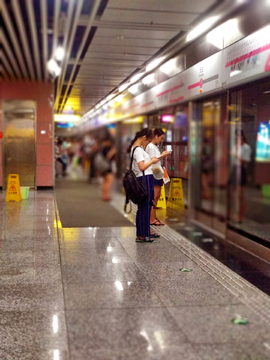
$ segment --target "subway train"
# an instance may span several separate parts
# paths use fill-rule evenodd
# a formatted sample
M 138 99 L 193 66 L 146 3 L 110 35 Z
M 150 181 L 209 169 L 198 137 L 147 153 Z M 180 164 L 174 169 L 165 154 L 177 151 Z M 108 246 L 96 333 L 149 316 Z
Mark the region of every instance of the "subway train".
M 112 93 L 109 99 L 84 115 L 83 121 L 73 130 L 82 135 L 86 133 L 96 134 L 106 129 L 115 137 L 119 155 L 117 170 L 119 179 L 124 175 L 128 162 L 127 147 L 137 131 L 144 127 L 164 129 L 165 135 L 162 147 L 173 150 L 171 156 L 166 159 L 164 165 L 171 179 L 181 179 L 185 206 L 184 212 L 194 223 L 199 224 L 218 236 L 224 241 L 232 242 L 269 261 L 270 257 L 270 78 L 270 1 L 243 2 L 243 8 L 227 9 L 220 18 L 214 14 L 208 20 L 208 30 L 201 35 L 189 33 L 185 39 L 181 39 L 157 57 L 156 62 L 132 75 L 123 84 L 123 90 L 120 94 Z M 170 184 L 166 184 L 166 193 L 168 197 Z M 214 24 L 209 28 L 211 20 Z

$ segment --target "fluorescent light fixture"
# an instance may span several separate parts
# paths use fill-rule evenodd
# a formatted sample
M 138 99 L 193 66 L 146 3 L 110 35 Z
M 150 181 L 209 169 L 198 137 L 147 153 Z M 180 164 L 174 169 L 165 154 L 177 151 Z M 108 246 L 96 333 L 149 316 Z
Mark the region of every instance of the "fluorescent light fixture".
M 135 84 L 128 89 L 128 90 L 131 94 L 135 95 L 139 93 L 139 84 Z
M 107 252 L 110 252 L 114 249 L 110 246 L 107 247 Z
M 49 72 L 53 72 L 58 65 L 57 64 L 55 60 L 54 59 L 50 59 L 47 63 L 47 67 Z
M 270 90 L 266 91 L 265 90 L 264 94 L 270 93 Z M 270 0 L 269 0 L 269 1 L 270 1 Z
M 144 116 L 143 118 L 143 116 L 140 116 L 136 117 L 132 119 L 124 120 L 124 122 L 122 123 L 127 124 L 132 124 L 143 123 Z
M 59 360 L 59 350 L 54 350 L 54 356 L 53 360 Z
M 143 84 L 147 86 L 150 86 L 155 84 L 155 73 L 153 73 L 148 75 L 142 79 Z
M 106 103 L 106 99 L 103 99 L 100 103 L 101 106 Z
M 63 60 L 65 55 L 65 51 L 64 48 L 59 46 L 56 50 L 55 53 L 55 57 L 57 61 L 61 61 Z
M 160 70 L 167 75 L 174 74 L 177 67 L 176 64 L 176 59 L 174 58 L 175 59 L 171 59 L 162 65 L 160 66 Z
M 225 46 L 229 45 L 230 44 L 242 36 L 241 32 L 239 31 L 238 24 L 238 20 L 236 19 L 230 19 L 213 30 L 207 34 L 207 41 L 211 43 L 218 48 L 221 49 Z
M 58 317 L 59 316 L 55 315 L 53 317 L 53 329 L 54 333 L 57 333 L 58 331 Z
M 45 130 L 41 130 L 41 134 L 46 134 L 46 131 Z
M 119 87 L 119 92 L 121 92 L 125 90 L 130 84 L 131 83 L 127 83 L 122 85 Z
M 117 96 L 115 100 L 120 103 L 121 102 L 123 101 L 123 95 L 121 94 Z
M 108 101 L 112 99 L 115 95 L 116 94 L 111 94 L 107 96 L 106 100 Z
M 219 49 L 222 49 L 223 47 L 224 33 L 224 29 L 223 24 L 207 34 L 207 41 L 215 46 Z
M 189 41 L 190 41 L 199 36 L 207 30 L 216 22 L 219 17 L 220 16 L 214 16 L 207 19 L 197 26 L 187 35 L 186 40 Z
M 61 70 L 57 63 L 54 59 L 50 59 L 47 63 L 47 68 L 50 74 L 55 76 L 59 76 L 61 72 Z
M 55 114 L 54 117 L 54 121 L 57 122 L 79 122 L 81 120 L 81 116 L 79 115 L 63 114 Z
M 117 288 L 119 291 L 123 291 L 124 290 L 122 285 L 120 281 L 115 281 L 115 284 Z
M 61 69 L 58 65 L 55 69 L 55 76 L 58 77 L 61 73 Z
M 134 75 L 130 80 L 130 83 L 134 83 L 140 79 L 144 74 L 144 71 L 143 73 L 139 73 Z
M 159 57 L 161 58 L 154 59 L 148 66 L 147 64 L 146 70 L 147 72 L 152 70 L 158 66 L 165 58 L 166 57 Z
M 119 263 L 118 259 L 114 257 L 112 259 L 112 263 Z

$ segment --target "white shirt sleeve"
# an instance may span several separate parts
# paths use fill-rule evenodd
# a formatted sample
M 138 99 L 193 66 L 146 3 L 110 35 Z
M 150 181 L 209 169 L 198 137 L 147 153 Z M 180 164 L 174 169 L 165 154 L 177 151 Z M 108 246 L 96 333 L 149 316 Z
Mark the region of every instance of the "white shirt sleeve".
M 249 162 L 251 161 L 251 155 L 252 151 L 250 146 L 247 144 L 243 144 L 242 147 L 241 156 L 242 160 Z
M 140 161 L 144 161 L 143 149 L 139 147 L 135 149 L 134 154 L 134 159 L 136 162 L 137 163 L 142 162 Z
M 161 155 L 159 150 L 157 146 L 152 143 L 149 143 L 145 150 L 149 155 L 150 159 L 153 157 L 160 157 L 160 155 Z

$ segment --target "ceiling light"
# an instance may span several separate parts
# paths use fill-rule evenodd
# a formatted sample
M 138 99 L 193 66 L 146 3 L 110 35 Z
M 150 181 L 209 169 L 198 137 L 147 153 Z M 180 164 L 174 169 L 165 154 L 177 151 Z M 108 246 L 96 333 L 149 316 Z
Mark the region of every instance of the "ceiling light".
M 216 22 L 219 17 L 218 16 L 214 16 L 207 19 L 200 24 L 196 27 L 187 35 L 186 40 L 189 41 L 190 41 L 199 36 L 207 30 Z
M 266 91 L 265 90 L 264 94 L 270 93 L 270 90 Z
M 49 72 L 52 73 L 53 73 L 58 66 L 58 65 L 54 59 L 50 59 L 47 63 L 47 67 Z
M 121 282 L 119 281 L 115 281 L 116 288 L 120 291 L 123 291 L 124 290 Z
M 111 94 L 107 96 L 106 100 L 108 101 L 112 99 L 115 95 L 116 94 Z
M 131 84 L 127 83 L 122 85 L 119 87 L 119 92 L 121 92 L 125 90 L 125 89 Z
M 54 59 L 50 59 L 47 63 L 47 68 L 50 74 L 55 77 L 59 76 L 61 72 L 61 68 L 58 65 Z
M 54 114 L 54 121 L 57 122 L 79 122 L 81 118 L 81 116 L 79 115 L 62 114 Z
M 147 72 L 150 71 L 158 66 L 165 58 L 166 57 L 160 57 L 162 58 L 158 58 L 154 60 L 148 65 L 147 64 L 146 70 Z
M 147 86 L 151 86 L 155 84 L 155 74 L 153 73 L 151 74 L 150 74 L 144 78 L 142 80 L 143 84 Z
M 63 47 L 58 47 L 55 52 L 55 57 L 57 61 L 62 61 L 64 58 L 65 52 Z
M 58 77 L 61 73 L 61 69 L 58 65 L 55 69 L 55 76 Z
M 139 93 L 139 84 L 135 84 L 128 89 L 128 90 L 131 94 L 135 95 Z
M 144 74 L 145 73 L 139 73 L 135 75 L 130 79 L 130 83 L 134 83 L 140 79 Z
M 166 62 L 165 64 L 161 65 L 160 70 L 164 73 L 168 75 L 173 74 L 174 74 L 177 66 L 176 65 L 176 59 L 174 59 L 176 58 L 172 59 Z
M 121 103 L 123 99 L 123 95 L 121 94 L 117 96 L 115 100 L 120 103 L 120 101 Z
M 218 48 L 221 49 L 225 46 L 238 39 L 242 35 L 238 27 L 238 20 L 236 19 L 230 19 L 207 34 L 207 41 L 209 42 Z

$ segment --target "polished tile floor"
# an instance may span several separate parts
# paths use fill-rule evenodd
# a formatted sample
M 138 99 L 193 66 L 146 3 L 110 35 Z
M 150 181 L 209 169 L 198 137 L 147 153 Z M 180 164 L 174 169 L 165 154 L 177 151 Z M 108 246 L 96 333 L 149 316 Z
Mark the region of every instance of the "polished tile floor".
M 29 199 L 18 203 L 5 203 L 3 192 L 0 196 L 1 239 L 0 244 L 0 360 L 7 360 L 183 360 L 270 360 L 270 324 L 266 321 L 200 266 L 165 237 L 152 244 L 135 244 L 135 228 L 61 228 L 53 193 L 49 191 L 30 192 Z M 232 323 L 232 318 L 244 318 L 248 320 L 248 325 L 236 325 Z M 181 268 L 188 268 L 191 272 L 181 272 Z M 269 312 L 270 308 L 265 307 L 265 312 Z

